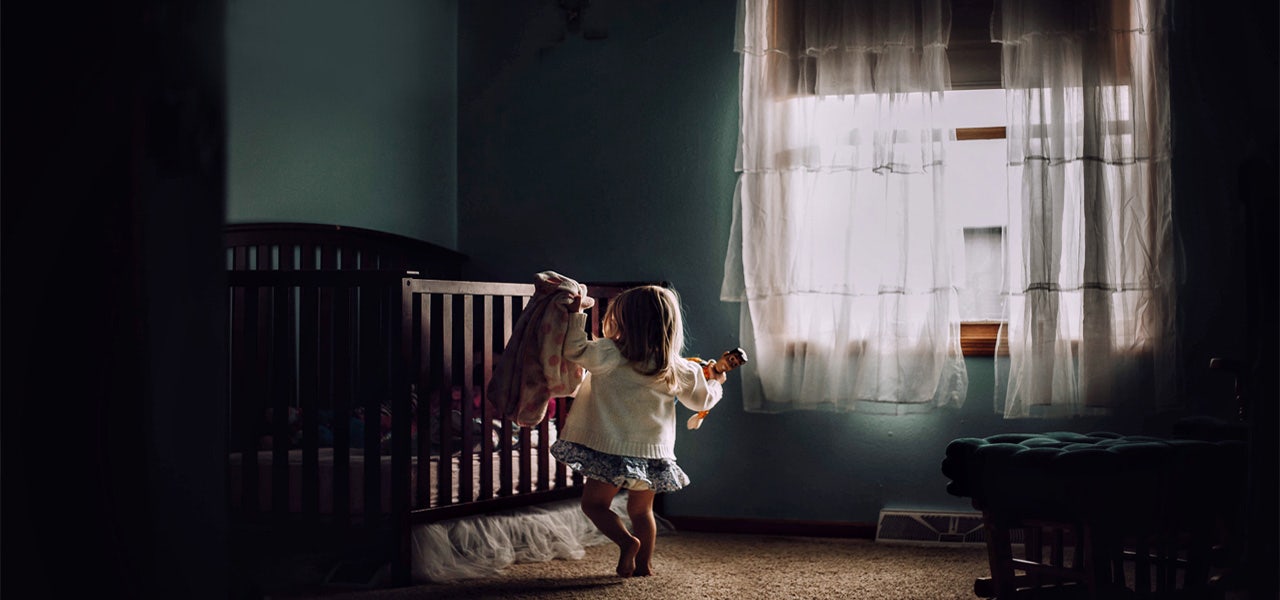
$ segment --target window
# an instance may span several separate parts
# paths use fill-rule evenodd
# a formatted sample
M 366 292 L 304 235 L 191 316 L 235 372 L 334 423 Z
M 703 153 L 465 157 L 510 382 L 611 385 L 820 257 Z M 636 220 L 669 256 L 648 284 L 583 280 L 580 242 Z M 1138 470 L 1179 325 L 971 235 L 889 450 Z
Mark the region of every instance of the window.
M 945 92 L 945 122 L 948 134 L 954 134 L 955 143 L 950 144 L 944 174 L 950 222 L 959 229 L 957 237 L 963 246 L 953 257 L 961 323 L 961 348 L 966 356 L 993 357 L 998 350 L 1008 351 L 998 345 L 998 336 L 1004 321 L 1004 244 L 1008 218 L 1008 189 L 1005 97 L 1003 89 L 971 89 Z M 813 135 L 785 152 L 795 155 L 815 154 L 823 164 L 855 166 L 858 152 L 865 152 L 871 135 L 848 136 L 848 132 L 869 132 L 875 130 L 876 98 L 863 95 L 820 95 L 792 95 L 787 101 L 794 112 L 806 112 L 823 125 Z M 810 208 L 833 216 L 808 231 L 807 246 L 816 259 L 799 263 L 797 268 L 824 271 L 840 267 L 840 258 L 830 251 L 851 235 L 865 237 L 883 234 L 875 228 L 851 231 L 842 215 L 841 180 L 815 190 Z M 787 304 L 786 321 L 796 324 L 814 309 L 813 301 L 798 301 Z M 873 259 L 853 266 L 857 269 L 867 269 L 879 262 Z M 793 342 L 790 353 L 795 355 L 808 341 Z M 874 319 L 874 313 L 853 314 L 852 319 Z M 920 125 L 904 118 L 904 129 Z M 892 245 L 887 239 L 880 246 Z
M 961 320 L 961 349 L 966 356 L 994 356 L 997 351 L 1007 352 L 1007 348 L 997 343 L 1004 319 L 1005 276 L 1004 249 L 1008 220 L 1007 157 L 1005 95 L 1002 89 L 952 90 L 946 94 L 948 125 L 954 132 L 956 143 L 952 144 L 947 159 L 946 180 L 951 222 L 962 231 L 963 259 L 958 261 L 956 278 Z
M 747 409 L 811 408 L 826 402 L 843 409 L 874 402 L 891 410 L 942 405 L 963 399 L 968 382 L 959 354 L 995 356 L 999 340 L 1009 355 L 1005 417 L 1099 414 L 1140 397 L 1166 401 L 1175 337 L 1176 247 L 1171 225 L 1165 0 L 1120 0 L 1098 3 L 1024 3 L 1013 0 L 867 0 L 742 0 L 737 48 L 742 57 L 739 180 L 721 298 L 742 303 L 742 339 L 757 348 L 761 403 L 747 397 Z

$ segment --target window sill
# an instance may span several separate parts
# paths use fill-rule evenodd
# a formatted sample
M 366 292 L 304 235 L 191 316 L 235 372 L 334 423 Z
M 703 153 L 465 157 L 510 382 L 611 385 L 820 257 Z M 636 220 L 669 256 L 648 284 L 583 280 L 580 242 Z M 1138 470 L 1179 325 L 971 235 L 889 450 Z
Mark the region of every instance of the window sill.
M 1002 331 L 1006 324 L 1002 321 L 961 322 L 960 346 L 963 357 L 981 357 L 990 358 L 998 356 L 1003 357 L 1009 356 L 1009 349 L 1007 331 Z M 796 341 L 786 344 L 785 355 L 787 359 L 804 358 L 809 344 L 803 341 Z M 865 351 L 865 345 L 860 342 L 852 342 L 849 347 L 849 356 L 860 355 Z M 1151 353 L 1144 343 L 1141 347 L 1122 354 L 1140 356 Z M 1079 340 L 1071 339 L 1070 343 L 1073 354 L 1078 352 Z
M 966 357 L 979 357 L 1008 356 L 1007 335 L 1001 335 L 1001 328 L 1006 324 L 1000 321 L 961 322 L 961 331 L 960 342 L 962 355 Z M 785 355 L 788 359 L 802 358 L 807 354 L 808 344 L 800 339 L 786 344 Z M 850 344 L 848 352 L 851 357 L 864 354 L 866 344 L 856 341 Z
M 1007 337 L 1001 335 L 1001 329 L 1005 323 L 998 321 L 983 321 L 981 322 L 962 322 L 960 340 L 962 355 L 966 357 L 983 357 L 1004 356 L 1008 355 Z

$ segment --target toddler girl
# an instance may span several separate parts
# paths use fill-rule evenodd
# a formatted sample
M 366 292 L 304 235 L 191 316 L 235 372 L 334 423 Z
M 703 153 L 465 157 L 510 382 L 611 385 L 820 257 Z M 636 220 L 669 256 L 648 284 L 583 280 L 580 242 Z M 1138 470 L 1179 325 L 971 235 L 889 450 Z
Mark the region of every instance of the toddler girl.
M 571 331 L 564 344 L 563 358 L 582 366 L 587 371 L 551 454 L 585 476 L 581 508 L 603 534 L 621 548 L 616 571 L 621 577 L 652 575 L 652 558 L 656 537 L 656 524 L 652 510 L 655 493 L 679 490 L 690 482 L 675 460 L 676 407 L 672 397 L 694 411 L 708 410 L 722 398 L 723 373 L 708 381 L 700 364 L 682 358 L 684 331 L 679 299 L 673 291 L 659 286 L 643 286 L 625 290 L 610 303 L 602 322 L 603 339 L 588 340 L 585 332 L 586 316 L 580 309 L 580 300 L 570 305 Z M 623 488 L 628 489 L 627 510 L 635 533 L 628 532 L 619 516 L 610 510 L 613 497 Z

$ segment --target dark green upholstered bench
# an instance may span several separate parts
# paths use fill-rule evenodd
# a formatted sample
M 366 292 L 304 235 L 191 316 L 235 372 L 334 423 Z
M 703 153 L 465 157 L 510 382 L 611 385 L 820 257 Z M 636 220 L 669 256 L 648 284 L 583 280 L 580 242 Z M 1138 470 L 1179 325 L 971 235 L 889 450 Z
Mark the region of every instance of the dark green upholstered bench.
M 1246 443 L 1237 439 L 1192 439 L 1127 436 L 1109 432 L 1080 433 L 1060 432 L 999 434 L 983 438 L 959 438 L 948 444 L 942 466 L 950 494 L 968 498 L 984 515 L 992 577 L 975 582 L 976 595 L 1001 598 L 1042 597 L 1051 591 L 1073 597 L 1182 596 L 1206 588 L 1210 575 L 1210 552 L 1224 531 L 1223 521 L 1236 509 L 1245 485 Z M 1015 557 L 1013 547 L 1020 540 L 1025 556 Z

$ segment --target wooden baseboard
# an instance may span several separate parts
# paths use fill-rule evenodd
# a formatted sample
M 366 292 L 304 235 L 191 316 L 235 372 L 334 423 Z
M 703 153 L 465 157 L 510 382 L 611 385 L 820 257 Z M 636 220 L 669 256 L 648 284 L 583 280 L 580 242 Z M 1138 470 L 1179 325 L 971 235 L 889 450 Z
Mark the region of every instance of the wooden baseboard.
M 876 525 L 872 523 L 789 520 L 699 517 L 662 515 L 679 531 L 691 531 L 715 533 L 782 535 L 809 537 L 826 537 L 875 539 Z

